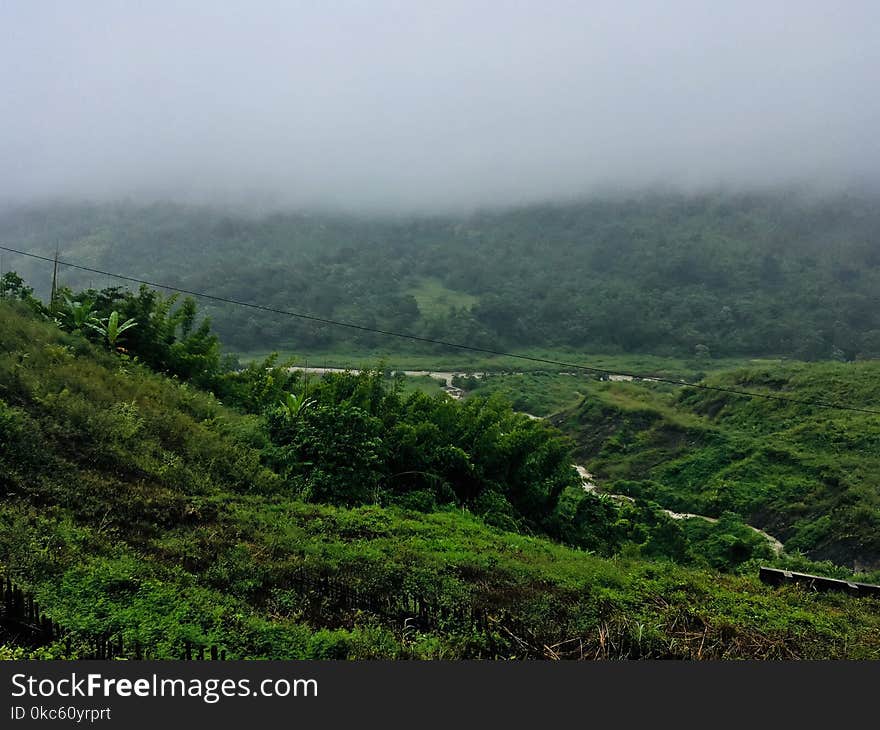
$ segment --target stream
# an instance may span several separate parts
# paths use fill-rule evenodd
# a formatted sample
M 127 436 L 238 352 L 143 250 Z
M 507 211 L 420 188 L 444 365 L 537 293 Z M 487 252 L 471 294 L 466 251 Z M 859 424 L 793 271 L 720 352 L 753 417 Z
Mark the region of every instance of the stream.
M 606 496 L 615 501 L 622 501 L 635 502 L 633 498 L 625 495 L 610 493 L 601 491 L 594 475 L 581 465 L 573 465 L 575 469 L 581 478 L 583 487 L 585 491 Z M 692 513 L 682 513 L 663 508 L 663 511 L 673 519 L 677 520 L 690 519 L 701 519 L 713 523 L 717 522 L 718 518 Z M 762 530 L 751 525 L 745 526 L 765 538 L 778 556 L 783 550 L 783 544 L 778 539 Z

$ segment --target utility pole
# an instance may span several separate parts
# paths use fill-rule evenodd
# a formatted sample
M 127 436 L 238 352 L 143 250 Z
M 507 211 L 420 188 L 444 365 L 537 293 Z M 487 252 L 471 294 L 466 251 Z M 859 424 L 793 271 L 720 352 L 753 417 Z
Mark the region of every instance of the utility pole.
M 57 285 L 57 276 L 59 253 L 59 244 L 56 242 L 56 247 L 53 265 L 53 272 L 51 290 L 49 307 L 51 312 L 55 310 L 55 304 Z

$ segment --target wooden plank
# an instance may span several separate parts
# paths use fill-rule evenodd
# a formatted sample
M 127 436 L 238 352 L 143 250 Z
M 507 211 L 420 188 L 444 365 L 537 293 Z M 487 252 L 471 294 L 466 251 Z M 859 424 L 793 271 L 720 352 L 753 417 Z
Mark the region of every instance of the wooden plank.
M 759 570 L 759 579 L 767 585 L 777 586 L 787 584 L 797 584 L 818 591 L 843 591 L 855 596 L 869 596 L 880 597 L 880 585 L 854 582 L 849 580 L 844 580 L 761 566 Z

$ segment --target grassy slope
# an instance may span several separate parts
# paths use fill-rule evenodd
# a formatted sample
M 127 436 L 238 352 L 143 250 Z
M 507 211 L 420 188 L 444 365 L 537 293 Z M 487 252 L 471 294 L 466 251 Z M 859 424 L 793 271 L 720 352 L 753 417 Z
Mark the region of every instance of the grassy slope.
M 431 277 L 420 277 L 415 284 L 405 291 L 416 299 L 422 317 L 428 317 L 447 314 L 454 308 L 461 308 L 468 309 L 479 301 L 478 297 L 468 293 L 447 288 L 438 279 Z
M 874 601 L 765 588 L 752 579 L 641 561 L 604 560 L 539 539 L 492 530 L 465 512 L 425 514 L 373 507 L 348 510 L 298 502 L 285 497 L 275 476 L 259 466 L 254 422 L 226 409 L 210 397 L 96 350 L 82 341 L 2 307 L 0 317 L 0 564 L 33 588 L 49 615 L 76 630 L 119 630 L 154 647 L 160 656 L 175 657 L 183 639 L 218 642 L 238 657 L 440 657 L 513 656 L 541 652 L 540 643 L 579 639 L 556 649 L 586 656 L 759 657 L 880 656 L 880 621 Z M 403 631 L 399 622 L 365 606 L 341 607 L 297 590 L 294 577 L 304 571 L 311 576 L 330 575 L 380 603 L 406 590 L 434 597 L 439 606 L 488 609 L 495 640 L 454 619 L 432 632 Z M 535 649 L 527 651 L 505 632 L 511 626 Z
M 818 559 L 876 569 L 880 564 L 880 430 L 878 416 L 810 407 L 701 391 L 632 383 L 592 383 L 587 399 L 553 419 L 577 439 L 579 454 L 607 483 L 609 489 L 656 500 L 670 509 L 716 515 L 729 509 L 784 540 L 788 549 L 800 549 Z M 880 409 L 880 362 L 843 363 L 764 365 L 711 375 L 707 383 L 804 399 L 842 402 Z

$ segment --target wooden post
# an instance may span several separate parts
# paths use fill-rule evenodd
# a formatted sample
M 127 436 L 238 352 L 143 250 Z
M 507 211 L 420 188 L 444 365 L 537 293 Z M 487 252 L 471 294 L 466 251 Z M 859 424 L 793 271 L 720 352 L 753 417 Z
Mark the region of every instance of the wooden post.
M 53 266 L 53 272 L 49 307 L 50 311 L 55 311 L 55 303 L 57 288 L 57 276 L 59 253 L 59 245 L 56 244 Z

